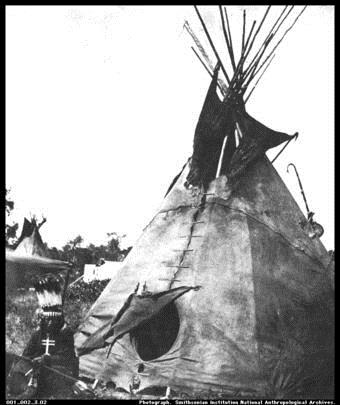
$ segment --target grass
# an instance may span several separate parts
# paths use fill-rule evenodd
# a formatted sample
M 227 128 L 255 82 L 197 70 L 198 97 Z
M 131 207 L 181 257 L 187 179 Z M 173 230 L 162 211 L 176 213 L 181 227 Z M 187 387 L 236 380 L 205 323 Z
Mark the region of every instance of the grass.
M 38 302 L 34 291 L 17 291 L 17 292 L 6 295 L 6 352 L 8 352 L 20 355 L 28 342 L 32 333 L 38 326 L 38 319 L 36 315 L 36 311 L 38 308 Z

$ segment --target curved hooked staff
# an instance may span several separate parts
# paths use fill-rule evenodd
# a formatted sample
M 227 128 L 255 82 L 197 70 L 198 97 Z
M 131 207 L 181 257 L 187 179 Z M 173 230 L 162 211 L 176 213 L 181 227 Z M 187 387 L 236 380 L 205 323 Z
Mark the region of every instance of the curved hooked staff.
M 298 172 L 295 165 L 293 163 L 289 163 L 287 167 L 287 172 L 289 172 L 289 167 L 292 166 L 293 166 L 294 169 L 297 177 L 301 193 L 303 197 L 305 204 L 307 212 L 307 218 L 309 219 L 311 213 L 309 209 L 305 194 L 303 188 Z
M 314 213 L 310 211 L 308 205 L 299 175 L 295 166 L 292 162 L 287 167 L 287 172 L 289 172 L 289 167 L 293 165 L 299 184 L 301 193 L 303 197 L 305 204 L 307 212 L 307 222 L 306 224 L 300 223 L 303 229 L 308 224 L 309 229 L 307 228 L 308 232 L 308 236 L 313 239 L 316 236 L 321 237 L 324 233 L 324 228 L 318 223 L 313 220 Z

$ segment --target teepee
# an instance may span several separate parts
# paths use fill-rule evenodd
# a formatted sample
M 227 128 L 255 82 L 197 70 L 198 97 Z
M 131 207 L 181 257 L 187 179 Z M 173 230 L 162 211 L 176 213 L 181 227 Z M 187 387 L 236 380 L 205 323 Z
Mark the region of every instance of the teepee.
M 39 231 L 40 227 L 46 222 L 45 218 L 39 225 L 34 217 L 29 221 L 28 219 L 24 218 L 24 222 L 21 234 L 14 250 L 6 249 L 6 289 L 13 289 L 21 287 L 27 287 L 32 286 L 32 280 L 35 275 L 51 272 L 59 272 L 69 270 L 71 266 L 70 263 L 58 260 L 47 258 L 45 248 Z
M 296 137 L 269 129 L 250 116 L 245 109 L 249 85 L 270 63 L 274 51 L 300 15 L 293 22 L 270 51 L 270 46 L 279 29 L 294 7 L 286 6 L 253 58 L 249 60 L 249 52 L 261 27 L 269 12 L 270 6 L 256 30 L 254 24 L 246 36 L 244 15 L 241 58 L 236 63 L 231 40 L 227 10 L 220 8 L 222 25 L 234 73 L 229 78 L 197 7 L 197 13 L 217 60 L 212 70 L 207 59 L 205 66 L 212 78 L 195 132 L 193 154 L 171 185 L 159 210 L 145 229 L 131 252 L 79 327 L 75 341 L 80 360 L 80 375 L 102 381 L 112 381 L 117 388 L 142 396 L 152 392 L 197 398 L 211 397 L 238 398 L 284 398 L 323 397 L 332 395 L 333 323 L 333 290 L 328 272 L 329 256 L 318 236 L 311 238 L 301 225 L 306 218 L 264 152 Z M 195 42 L 204 59 L 205 55 L 194 36 Z
M 15 250 L 17 254 L 28 255 L 35 255 L 43 257 L 46 254 L 42 239 L 39 230 L 46 221 L 46 218 L 38 225 L 36 218 L 33 217 L 30 222 L 26 217 L 24 220 L 22 231 L 17 243 Z

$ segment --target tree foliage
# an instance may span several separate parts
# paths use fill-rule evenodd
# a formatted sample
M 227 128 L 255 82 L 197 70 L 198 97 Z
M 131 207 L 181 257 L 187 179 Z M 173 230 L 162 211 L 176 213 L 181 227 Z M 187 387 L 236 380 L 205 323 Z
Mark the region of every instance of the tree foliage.
M 12 222 L 10 216 L 14 208 L 14 201 L 12 201 L 9 195 L 10 191 L 6 189 L 5 203 L 6 213 L 6 222 L 5 233 L 6 247 L 13 247 L 17 241 L 17 237 L 18 223 L 14 222 Z

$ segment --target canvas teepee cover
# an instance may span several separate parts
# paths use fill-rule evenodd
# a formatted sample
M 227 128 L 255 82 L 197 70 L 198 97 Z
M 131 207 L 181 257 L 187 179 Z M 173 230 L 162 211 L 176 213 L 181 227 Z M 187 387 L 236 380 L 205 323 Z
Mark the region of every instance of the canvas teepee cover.
M 131 335 L 126 334 L 112 348 L 110 356 L 106 358 L 107 349 L 100 349 L 80 358 L 80 371 L 85 375 L 104 380 L 112 380 L 119 386 L 128 390 L 133 375 L 140 375 L 141 389 L 151 386 L 170 386 L 179 391 L 224 390 L 228 393 L 239 392 L 262 395 L 263 390 L 268 390 L 272 379 L 291 376 L 286 384 L 298 384 L 306 374 L 311 376 L 310 382 L 323 384 L 331 369 L 327 353 L 332 353 L 332 294 L 325 270 L 329 254 L 318 239 L 310 240 L 298 224 L 304 216 L 272 165 L 263 157 L 251 169 L 236 193 L 228 200 L 223 198 L 223 187 L 212 195 L 207 195 L 204 205 L 183 186 L 189 167 L 185 171 L 127 258 L 125 265 L 113 278 L 90 312 L 75 341 L 78 347 L 107 320 L 121 309 L 137 282 L 146 283 L 151 292 L 161 292 L 177 286 L 203 286 L 199 291 L 190 291 L 175 301 L 176 315 L 169 311 L 169 319 L 164 319 L 164 335 L 168 334 L 167 325 L 172 328 L 176 323 L 173 318 L 179 317 L 178 330 L 170 349 L 157 358 L 145 361 L 139 355 Z M 137 373 L 140 362 L 145 366 L 142 374 Z M 223 177 L 210 184 L 219 186 Z
M 333 291 L 328 273 L 329 255 L 318 238 L 310 238 L 301 226 L 304 216 L 280 177 L 265 155 L 267 149 L 290 139 L 288 135 L 271 130 L 253 119 L 245 110 L 242 93 L 242 80 L 237 82 L 221 102 L 216 96 L 218 68 L 217 64 L 195 133 L 193 155 L 167 194 L 158 212 L 146 228 L 120 269 L 114 276 L 79 328 L 75 342 L 80 358 L 80 374 L 104 381 L 113 381 L 118 388 L 143 394 L 153 387 L 170 387 L 178 395 L 186 394 L 192 397 L 290 397 L 331 396 L 333 347 Z M 149 298 L 148 304 L 137 315 L 135 302 L 142 301 L 147 291 Z M 214 178 L 224 143 L 225 149 L 219 175 Z M 237 128 L 241 138 L 238 146 L 232 137 Z M 158 296 L 172 298 L 159 305 Z M 176 288 L 182 288 L 182 294 L 173 295 Z M 131 319 L 130 327 L 126 322 L 122 324 L 121 319 Z

